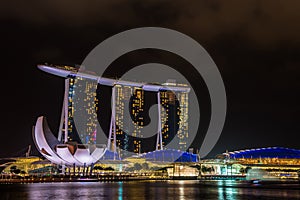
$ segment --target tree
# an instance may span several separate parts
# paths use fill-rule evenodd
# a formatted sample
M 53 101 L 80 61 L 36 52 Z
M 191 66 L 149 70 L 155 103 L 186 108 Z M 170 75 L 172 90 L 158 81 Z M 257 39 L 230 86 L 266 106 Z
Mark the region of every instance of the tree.
M 104 170 L 104 168 L 100 166 L 96 166 L 92 169 L 97 170 Z
M 151 167 L 150 170 L 152 171 L 156 171 L 162 168 L 155 166 L 153 167 Z
M 135 163 L 134 166 L 134 170 L 137 170 L 138 171 L 142 169 L 142 168 L 141 164 L 137 163 Z
M 209 172 L 210 173 L 215 170 L 214 169 L 213 167 L 209 167 L 202 165 L 201 170 L 203 173 Z
M 240 168 L 239 172 L 243 174 L 247 173 L 246 172 L 246 170 L 243 166 L 242 168 Z
M 193 165 L 188 167 L 195 168 L 198 170 L 200 170 L 201 166 L 199 165 Z
M 114 171 L 114 168 L 113 168 L 109 166 L 109 167 L 103 169 L 109 171 Z
M 246 172 L 247 174 L 248 172 L 251 168 L 252 167 L 247 166 L 245 170 Z
M 15 166 L 11 166 L 10 168 L 10 172 L 13 173 L 15 172 L 13 171 L 17 169 L 17 167 Z
M 142 163 L 142 168 L 145 170 L 149 170 L 149 166 L 148 163 Z
M 130 171 L 130 172 L 134 171 L 134 167 L 128 167 L 124 170 L 126 171 Z
M 19 169 L 15 166 L 11 166 L 10 168 L 10 172 L 16 174 L 20 174 L 21 170 Z

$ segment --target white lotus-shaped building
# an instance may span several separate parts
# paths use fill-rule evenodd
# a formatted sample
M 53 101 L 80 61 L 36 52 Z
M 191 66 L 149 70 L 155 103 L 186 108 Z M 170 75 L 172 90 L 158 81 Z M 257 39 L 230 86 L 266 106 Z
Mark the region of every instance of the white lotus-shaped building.
M 69 143 L 64 144 L 57 139 L 52 133 L 49 128 L 45 117 L 41 116 L 37 120 L 35 128 L 33 134 L 33 138 L 37 148 L 42 155 L 47 159 L 53 163 L 60 165 L 74 166 L 88 166 L 96 163 L 104 154 L 106 150 L 106 145 L 82 144 L 67 144 Z

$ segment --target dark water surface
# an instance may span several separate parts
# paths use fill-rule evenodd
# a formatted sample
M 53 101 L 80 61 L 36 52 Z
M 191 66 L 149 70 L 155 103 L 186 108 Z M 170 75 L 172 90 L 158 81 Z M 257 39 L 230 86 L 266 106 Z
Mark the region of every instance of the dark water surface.
M 203 182 L 194 180 L 178 181 L 143 181 L 121 182 L 83 182 L 61 183 L 42 183 L 20 184 L 0 184 L 0 191 L 1 199 L 33 199 L 37 200 L 44 199 L 116 199 L 120 200 L 125 199 L 141 200 L 146 199 L 218 199 L 222 200 L 229 199 L 286 199 L 300 199 L 300 184 L 287 184 L 257 185 L 252 185 L 234 181 L 207 181 Z

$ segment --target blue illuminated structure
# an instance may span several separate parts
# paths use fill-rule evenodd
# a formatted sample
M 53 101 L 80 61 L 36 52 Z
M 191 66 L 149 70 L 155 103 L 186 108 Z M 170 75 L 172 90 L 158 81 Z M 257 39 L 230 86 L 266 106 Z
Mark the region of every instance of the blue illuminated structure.
M 300 157 L 300 150 L 287 148 L 281 147 L 269 147 L 265 148 L 249 149 L 236 151 L 225 153 L 222 154 L 232 159 L 249 158 L 254 158 L 252 159 L 259 158 L 278 158 L 285 159 L 283 158 L 290 159 L 299 159 Z
M 103 157 L 99 159 L 101 160 L 121 160 L 121 159 L 118 153 L 108 150 L 107 149 L 103 156 Z
M 140 155 L 141 158 L 145 158 L 147 161 L 162 162 L 198 162 L 199 160 L 197 154 L 194 154 L 178 150 L 170 149 L 166 149 L 162 150 L 158 150 L 146 153 Z

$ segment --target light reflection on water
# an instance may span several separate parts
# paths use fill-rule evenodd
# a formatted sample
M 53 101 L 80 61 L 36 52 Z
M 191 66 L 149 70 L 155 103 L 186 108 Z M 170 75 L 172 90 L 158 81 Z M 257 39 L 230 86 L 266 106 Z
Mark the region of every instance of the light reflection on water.
M 119 183 L 118 196 L 118 200 L 122 200 L 123 198 L 123 182 L 119 182 L 118 185 Z
M 80 182 L 74 183 L 42 183 L 24 184 L 0 185 L 0 199 L 31 199 L 35 200 L 46 199 L 116 199 L 120 200 L 131 199 L 135 200 L 152 199 L 217 199 L 221 200 L 234 199 L 300 199 L 300 184 L 294 184 L 291 189 L 290 185 L 279 184 L 271 187 L 271 189 L 268 187 L 253 185 L 246 185 L 242 183 L 234 181 L 208 181 L 202 182 L 193 180 L 193 181 L 185 180 L 187 181 L 143 181 L 121 182 L 89 182 L 84 183 Z

